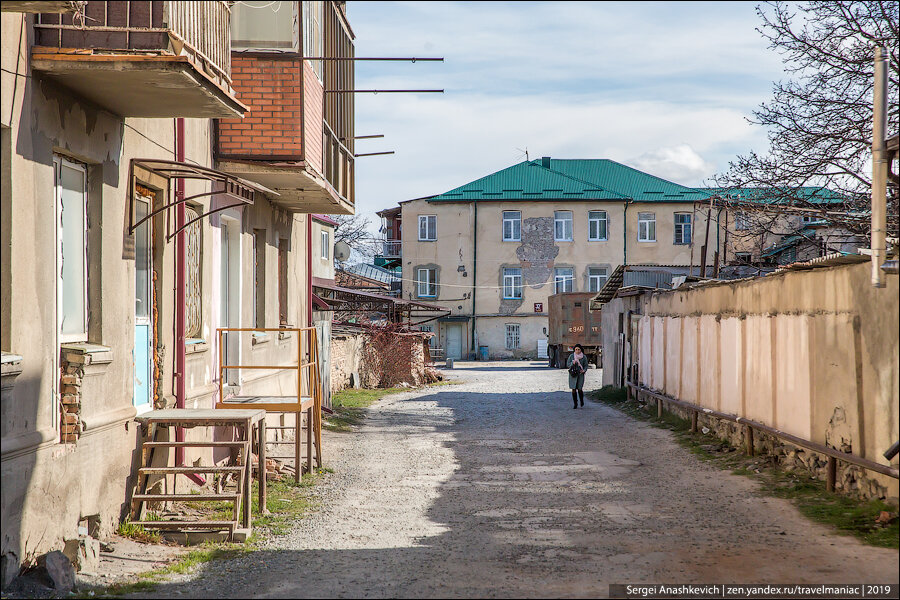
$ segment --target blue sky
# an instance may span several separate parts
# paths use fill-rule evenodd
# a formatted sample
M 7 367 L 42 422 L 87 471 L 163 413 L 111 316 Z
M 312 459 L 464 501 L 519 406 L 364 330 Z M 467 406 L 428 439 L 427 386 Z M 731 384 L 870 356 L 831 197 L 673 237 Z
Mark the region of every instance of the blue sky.
M 531 157 L 609 158 L 686 185 L 700 185 L 738 154 L 766 149 L 765 131 L 745 121 L 753 109 L 770 96 L 772 82 L 784 77 L 780 59 L 755 29 L 759 23 L 753 2 L 654 3 L 650 2 L 348 2 L 348 16 L 356 34 L 356 56 L 444 56 L 445 63 L 358 62 L 356 87 L 360 89 L 445 88 L 445 94 L 357 94 L 356 135 L 385 134 L 385 139 L 358 140 L 357 153 L 395 150 L 397 154 L 357 159 L 357 210 L 368 216 L 401 200 L 439 193 L 523 160 L 525 147 Z

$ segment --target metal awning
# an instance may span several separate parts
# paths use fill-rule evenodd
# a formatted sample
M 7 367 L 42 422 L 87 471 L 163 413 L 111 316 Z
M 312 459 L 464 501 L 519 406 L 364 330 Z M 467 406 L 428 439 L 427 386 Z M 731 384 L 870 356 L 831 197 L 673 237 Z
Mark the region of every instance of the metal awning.
M 208 167 L 170 160 L 156 159 L 131 159 L 129 169 L 129 186 L 128 199 L 129 221 L 129 234 L 133 234 L 134 230 L 144 222 L 165 211 L 168 217 L 168 210 L 180 204 L 203 197 L 212 196 L 226 197 L 236 202 L 212 209 L 187 222 L 181 227 L 171 231 L 171 219 L 167 218 L 166 240 L 170 241 L 181 231 L 201 219 L 214 213 L 237 207 L 253 204 L 255 192 L 278 196 L 277 193 L 263 186 Z M 213 190 L 173 200 L 160 207 L 155 208 L 138 222 L 134 223 L 134 195 L 136 184 L 135 171 L 136 167 L 166 180 L 168 198 L 176 197 L 170 188 L 172 179 L 185 179 L 204 180 L 221 185 L 213 185 Z
M 330 279 L 313 278 L 314 295 L 322 302 L 328 305 L 330 310 L 342 311 L 371 312 L 385 313 L 392 321 L 401 321 L 405 319 L 410 325 L 416 325 L 440 318 L 443 314 L 433 315 L 433 313 L 450 313 L 448 309 L 433 304 L 413 301 L 335 285 Z M 429 317 L 413 323 L 412 319 L 426 316 L 423 312 Z

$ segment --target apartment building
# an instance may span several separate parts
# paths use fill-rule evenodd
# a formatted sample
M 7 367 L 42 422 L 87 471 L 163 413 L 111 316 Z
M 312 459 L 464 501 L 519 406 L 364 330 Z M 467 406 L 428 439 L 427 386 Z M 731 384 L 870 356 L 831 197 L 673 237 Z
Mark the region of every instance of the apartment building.
M 4 586 L 23 560 L 60 547 L 84 525 L 94 535 L 112 532 L 128 510 L 138 442 L 133 416 L 160 407 L 212 408 L 219 397 L 219 355 L 248 364 L 278 364 L 286 356 L 297 357 L 296 337 L 260 331 L 228 337 L 219 349 L 216 332 L 219 327 L 272 328 L 312 325 L 312 276 L 330 276 L 331 224 L 311 213 L 353 213 L 352 98 L 329 99 L 324 89 L 352 89 L 352 66 L 332 67 L 327 60 L 305 61 L 299 57 L 352 56 L 352 38 L 342 2 L 89 2 L 81 3 L 41 2 L 3 3 L 2 22 L 2 310 L 2 545 Z M 245 394 L 272 394 L 296 385 L 276 373 L 227 373 L 225 390 Z M 217 459 L 200 453 L 168 459 L 172 462 Z
M 403 240 L 399 256 L 389 257 L 402 263 L 403 298 L 437 303 L 453 311 L 435 324 L 436 343 L 443 347 L 448 358 L 470 358 L 485 345 L 491 358 L 537 357 L 538 341 L 547 339 L 549 295 L 560 292 L 599 291 L 617 266 L 623 264 L 669 265 L 690 268 L 699 265 L 707 214 L 696 209 L 696 203 L 709 196 L 705 191 L 688 188 L 606 159 L 565 160 L 548 158 L 522 162 L 439 195 L 399 203 L 402 215 L 382 210 L 392 223 L 391 234 L 401 236 L 386 240 L 386 247 L 397 253 L 395 240 Z M 710 263 L 716 251 L 723 252 L 724 236 L 707 238 Z

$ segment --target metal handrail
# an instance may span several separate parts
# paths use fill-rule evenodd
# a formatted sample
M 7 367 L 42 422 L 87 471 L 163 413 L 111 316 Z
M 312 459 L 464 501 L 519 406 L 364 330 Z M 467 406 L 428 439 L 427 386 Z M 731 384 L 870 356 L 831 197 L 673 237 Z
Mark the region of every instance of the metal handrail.
M 832 461 L 840 460 L 896 479 L 900 478 L 900 469 L 885 465 L 814 442 L 749 419 L 707 408 L 654 391 L 644 386 L 627 381 L 625 386 L 632 389 L 639 395 L 643 394 L 654 398 L 659 402 L 669 402 L 698 413 L 706 414 L 746 426 L 774 436 L 790 443 L 829 456 L 829 489 L 833 491 L 834 482 Z

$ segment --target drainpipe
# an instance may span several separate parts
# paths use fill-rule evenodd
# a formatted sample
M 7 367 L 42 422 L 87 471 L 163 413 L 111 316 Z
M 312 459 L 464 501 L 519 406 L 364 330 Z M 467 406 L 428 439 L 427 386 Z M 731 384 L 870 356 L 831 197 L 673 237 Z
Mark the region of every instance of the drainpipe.
M 628 237 L 627 228 L 627 210 L 629 201 L 625 199 L 623 209 L 623 267 L 627 266 L 627 241 Z
M 185 205 L 182 201 L 185 196 L 184 178 L 177 178 L 175 188 L 176 200 L 180 202 L 176 206 L 176 227 L 179 231 L 176 237 L 175 252 L 176 269 L 175 276 L 175 384 L 176 408 L 185 409 L 186 385 L 185 305 L 186 301 L 186 249 L 185 238 L 186 232 L 182 229 L 186 221 Z M 185 163 L 185 129 L 184 118 L 175 118 L 175 161 Z M 184 447 L 175 447 L 175 466 L 185 466 L 185 454 Z M 205 478 L 200 475 L 191 473 L 186 475 L 198 485 L 205 484 Z M 176 427 L 176 442 L 185 442 L 184 428 Z
M 477 338 L 477 315 L 476 306 L 477 284 L 477 204 L 477 200 L 473 200 L 474 214 L 473 245 L 473 271 L 472 294 L 472 346 L 471 351 L 477 359 L 478 355 Z
M 307 326 L 312 326 L 313 320 L 313 286 L 312 263 L 312 214 L 306 214 L 307 224 L 307 269 L 308 273 L 307 316 Z
M 884 47 L 875 48 L 874 67 L 873 126 L 872 155 L 873 163 L 871 210 L 872 286 L 878 288 L 885 288 L 885 276 L 881 267 L 886 258 L 886 242 L 885 238 L 886 220 L 886 197 L 887 161 L 885 155 L 885 138 L 887 114 L 887 96 L 886 92 L 887 64 Z

